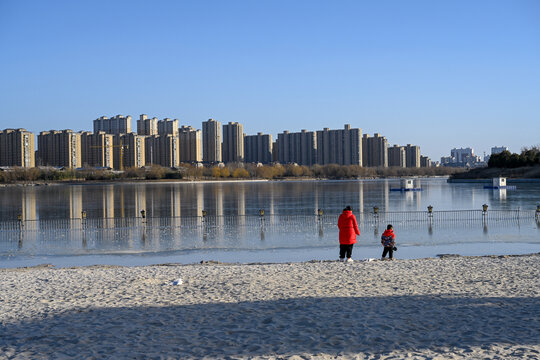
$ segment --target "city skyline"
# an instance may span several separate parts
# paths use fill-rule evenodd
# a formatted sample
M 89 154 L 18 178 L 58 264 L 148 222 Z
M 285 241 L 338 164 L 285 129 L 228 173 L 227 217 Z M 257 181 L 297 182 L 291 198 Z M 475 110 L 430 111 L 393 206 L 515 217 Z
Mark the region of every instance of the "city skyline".
M 43 130 L 71 128 L 75 131 L 86 130 L 87 119 L 96 119 L 104 113 L 151 113 L 160 118 L 178 118 L 181 124 L 197 124 L 207 118 L 243 124 L 245 134 L 255 134 L 262 129 L 276 139 L 281 131 L 299 132 L 304 129 L 340 128 L 342 124 L 350 124 L 368 134 L 382 133 L 389 139 L 389 144 L 419 144 L 424 155 L 438 160 L 454 147 L 472 147 L 481 155 L 496 144 L 508 146 L 511 152 L 519 152 L 522 146 L 538 145 L 540 80 L 539 2 L 533 1 L 383 2 L 344 1 L 337 4 L 319 1 L 225 2 L 214 1 L 142 3 L 122 1 L 85 3 L 62 1 L 49 2 L 4 0 L 0 4 L 0 48 L 7 56 L 1 57 L 0 106 L 4 114 L 0 128 L 24 128 L 36 134 Z M 122 26 L 113 26 L 120 18 L 126 23 Z M 146 27 L 148 21 L 159 25 Z

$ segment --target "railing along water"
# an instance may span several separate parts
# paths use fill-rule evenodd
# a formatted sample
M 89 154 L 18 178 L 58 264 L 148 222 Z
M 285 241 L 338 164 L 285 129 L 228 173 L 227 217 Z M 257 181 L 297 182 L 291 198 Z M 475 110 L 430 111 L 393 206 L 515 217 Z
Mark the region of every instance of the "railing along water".
M 84 230 L 155 228 L 184 228 L 189 229 L 204 228 L 208 229 L 217 228 L 233 228 L 244 227 L 283 230 L 317 226 L 325 227 L 336 226 L 339 214 L 298 214 L 294 215 L 268 214 L 256 215 L 211 215 L 179 217 L 145 217 L 100 218 L 48 219 L 28 220 L 22 219 L 14 221 L 0 221 L 0 231 L 5 232 L 15 231 L 24 232 L 38 231 L 40 232 Z M 503 222 L 518 222 L 524 220 L 533 220 L 540 221 L 537 210 L 521 210 L 459 210 L 437 211 L 411 211 L 361 212 L 356 214 L 359 225 L 364 227 L 382 225 L 389 223 L 399 224 L 403 226 L 411 226 L 423 224 L 443 224 L 447 226 L 461 226 L 465 224 Z

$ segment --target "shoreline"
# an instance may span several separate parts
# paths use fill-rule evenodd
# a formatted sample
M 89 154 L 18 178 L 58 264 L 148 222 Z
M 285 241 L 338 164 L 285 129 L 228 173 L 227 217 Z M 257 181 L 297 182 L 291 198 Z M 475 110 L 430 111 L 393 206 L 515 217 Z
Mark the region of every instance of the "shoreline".
M 0 263 L 0 269 L 9 269 L 39 266 L 45 266 L 53 268 L 63 268 L 103 266 L 124 266 L 128 267 L 153 266 L 166 263 L 171 264 L 193 265 L 203 262 L 242 264 L 262 263 L 269 264 L 299 263 L 312 262 L 330 262 L 337 259 L 337 251 L 335 246 L 326 246 L 318 248 L 304 248 L 246 249 L 238 249 L 234 251 L 225 251 L 206 249 L 183 251 L 135 252 L 54 255 L 2 256 Z M 394 254 L 396 260 L 436 259 L 442 255 L 458 257 L 511 256 L 519 256 L 533 254 L 540 254 L 540 244 L 534 243 L 499 243 L 495 244 L 481 243 L 470 243 L 468 244 L 454 244 L 426 246 L 400 246 L 399 251 Z M 382 251 L 380 245 L 372 246 L 357 246 L 353 252 L 353 260 L 360 262 L 378 260 Z
M 232 266 L 278 265 L 289 265 L 315 263 L 338 263 L 338 260 L 328 259 L 317 260 L 316 258 L 311 260 L 284 262 L 232 262 L 213 260 L 203 260 L 190 263 L 182 263 L 172 262 L 158 263 L 146 265 L 132 265 L 110 264 L 97 264 L 74 266 L 58 267 L 52 264 L 48 263 L 26 266 L 0 268 L 0 272 L 13 270 L 16 271 L 21 270 L 44 269 L 88 269 L 111 268 L 121 268 L 125 267 L 130 268 L 159 267 L 177 267 L 188 266 L 209 265 Z M 466 259 L 487 258 L 509 258 L 538 256 L 540 259 L 540 252 L 531 252 L 533 253 L 515 254 L 489 255 L 464 255 L 449 253 L 439 254 L 434 257 L 408 258 L 401 259 L 396 257 L 393 261 L 414 261 L 439 259 L 460 258 Z M 388 260 L 384 260 L 372 258 L 366 259 L 357 259 L 353 261 L 357 263 L 372 262 L 388 262 Z
M 23 181 L 11 183 L 0 183 L 0 187 L 19 186 L 43 186 L 66 185 L 86 185 L 119 184 L 178 184 L 201 183 L 230 183 L 253 182 L 295 182 L 338 181 L 360 181 L 383 180 L 394 180 L 406 178 L 419 178 L 448 179 L 448 175 L 416 175 L 412 176 L 388 176 L 334 179 L 326 178 L 319 178 L 305 177 L 295 178 L 255 179 L 161 179 L 157 180 L 143 179 L 130 179 L 108 180 L 67 180 L 49 181 L 29 182 Z
M 180 358 L 184 359 L 217 358 L 252 359 L 347 359 L 434 358 L 445 359 L 500 358 L 511 359 L 536 358 L 540 353 L 540 343 L 538 335 L 540 304 L 540 254 L 516 256 L 450 257 L 405 260 L 344 263 L 333 261 L 269 264 L 224 264 L 209 262 L 201 264 L 130 267 L 101 266 L 57 269 L 44 267 L 0 270 L 4 296 L 0 304 L 0 325 L 4 333 L 0 340 L 0 358 L 26 358 L 47 359 L 61 357 L 97 358 Z

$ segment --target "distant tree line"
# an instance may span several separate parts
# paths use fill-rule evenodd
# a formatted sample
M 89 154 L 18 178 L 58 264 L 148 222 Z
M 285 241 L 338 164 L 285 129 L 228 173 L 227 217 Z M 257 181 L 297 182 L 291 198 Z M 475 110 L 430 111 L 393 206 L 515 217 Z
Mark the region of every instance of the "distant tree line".
M 491 155 L 491 156 L 488 162 L 488 167 L 493 168 L 514 168 L 532 166 L 540 166 L 540 146 L 534 146 L 529 148 L 527 147 L 523 148 L 520 154 L 515 153 L 511 153 L 508 151 L 504 151 L 498 154 Z
M 335 164 L 325 165 L 302 166 L 294 164 L 277 164 L 258 166 L 251 164 L 239 164 L 202 167 L 189 164 L 183 164 L 177 169 L 164 168 L 158 165 L 144 168 L 129 168 L 122 172 L 102 169 L 85 169 L 81 170 L 45 168 L 16 168 L 0 172 L 0 183 L 36 182 L 77 181 L 149 180 L 183 179 L 188 180 L 235 179 L 276 179 L 299 178 L 332 179 L 347 179 L 408 176 L 445 176 L 465 171 L 461 168 L 438 167 L 424 168 L 409 168 L 387 167 L 370 168 L 353 165 L 339 165 Z

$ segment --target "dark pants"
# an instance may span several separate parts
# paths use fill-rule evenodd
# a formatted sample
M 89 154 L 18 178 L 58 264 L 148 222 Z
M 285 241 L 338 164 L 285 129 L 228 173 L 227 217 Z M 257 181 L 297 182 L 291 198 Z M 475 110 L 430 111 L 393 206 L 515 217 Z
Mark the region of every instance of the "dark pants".
M 384 258 L 388 252 L 389 255 L 389 258 L 392 259 L 393 257 L 393 247 L 384 247 L 383 253 L 382 254 L 382 258 Z
M 353 244 L 347 245 L 340 244 L 340 258 L 345 258 L 345 254 L 347 257 L 347 258 L 351 258 L 352 254 Z

